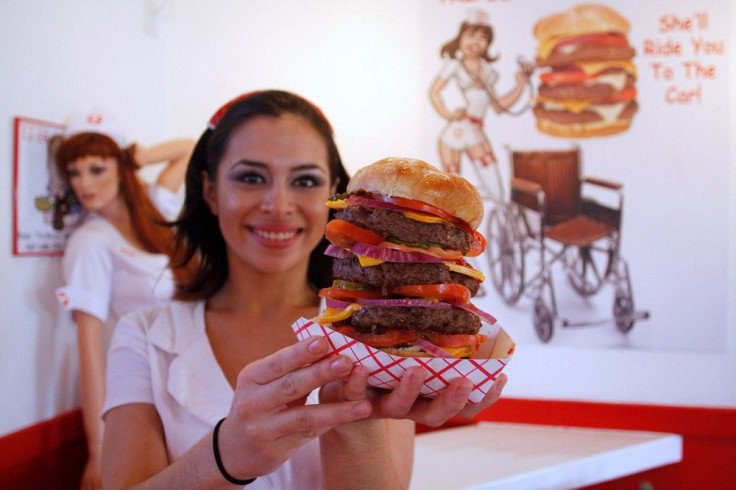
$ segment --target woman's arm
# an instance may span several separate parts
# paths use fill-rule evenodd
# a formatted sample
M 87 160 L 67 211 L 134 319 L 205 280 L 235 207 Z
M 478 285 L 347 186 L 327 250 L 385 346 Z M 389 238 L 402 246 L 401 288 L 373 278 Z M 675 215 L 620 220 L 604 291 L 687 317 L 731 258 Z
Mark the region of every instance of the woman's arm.
M 389 488 L 404 489 L 409 487 L 413 465 L 414 421 L 431 426 L 439 426 L 453 417 L 470 418 L 497 401 L 508 378 L 502 373 L 482 401 L 477 404 L 467 403 L 473 384 L 467 379 L 459 378 L 451 381 L 447 388 L 435 399 L 420 397 L 419 392 L 427 374 L 424 369 L 418 367 L 407 370 L 398 387 L 391 391 L 366 389 L 368 372 L 360 366 L 353 371 L 358 373 L 342 386 L 331 385 L 322 390 L 321 400 L 342 399 L 356 400 L 366 396 L 373 405 L 371 420 L 354 422 L 337 427 L 321 437 L 321 444 L 326 484 L 326 488 Z
M 491 86 L 487 87 L 491 95 L 491 104 L 495 111 L 495 112 L 500 113 L 508 109 L 520 98 L 528 82 L 530 73 L 532 69 L 529 64 L 525 64 L 520 67 L 515 76 L 516 84 L 508 93 L 501 97 L 496 94 L 495 89 Z
M 324 338 L 315 338 L 302 341 L 246 366 L 240 373 L 229 415 L 220 428 L 218 448 L 224 468 L 235 478 L 242 480 L 271 473 L 291 457 L 294 451 L 309 441 L 340 424 L 345 424 L 366 418 L 370 413 L 370 404 L 364 400 L 350 401 L 342 400 L 322 405 L 292 405 L 320 386 L 350 377 L 353 363 L 345 357 L 326 356 L 329 346 Z M 211 432 L 179 459 L 170 464 L 166 461 L 165 440 L 161 423 L 153 405 L 130 404 L 111 409 L 105 417 L 106 430 L 103 454 L 105 487 L 126 488 L 139 483 L 142 488 L 233 488 L 220 473 L 215 462 Z
M 325 485 L 326 489 L 405 489 L 409 487 L 413 462 L 415 424 L 409 420 L 373 419 L 340 426 L 325 434 L 320 438 Z
M 167 188 L 173 192 L 177 192 L 184 180 L 188 163 L 195 144 L 191 139 L 182 138 L 168 141 L 149 147 L 142 147 L 136 144 L 136 150 L 135 157 L 140 167 L 150 164 L 164 162 L 168 162 L 167 166 L 162 170 L 157 179 L 156 184 Z
M 82 488 L 100 488 L 100 474 L 101 450 L 103 435 L 103 423 L 101 417 L 105 394 L 104 381 L 105 375 L 103 345 L 103 323 L 98 318 L 79 310 L 75 310 L 72 315 L 77 327 L 77 336 L 79 355 L 82 413 L 89 456 L 83 477 Z

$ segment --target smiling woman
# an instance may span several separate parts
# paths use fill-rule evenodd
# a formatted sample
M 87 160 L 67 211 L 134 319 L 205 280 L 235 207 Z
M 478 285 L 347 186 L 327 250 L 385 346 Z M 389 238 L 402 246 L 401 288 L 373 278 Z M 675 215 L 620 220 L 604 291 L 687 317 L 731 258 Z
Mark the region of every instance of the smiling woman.
M 435 400 L 418 397 L 426 373 L 422 368 L 410 369 L 393 392 L 368 388 L 368 369 L 354 365 L 346 356 L 330 356 L 325 338 L 298 341 L 290 326 L 298 317 L 316 317 L 320 308 L 319 289 L 332 284 L 332 258 L 323 253 L 327 245 L 323 230 L 332 213 L 325 204 L 332 194 L 345 192 L 348 179 L 326 118 L 313 104 L 294 94 L 278 91 L 248 93 L 218 110 L 196 145 L 187 173 L 184 210 L 175 224 L 179 241 L 187 246 L 184 258 L 201 257 L 200 267 L 180 292 L 178 302 L 126 316 L 118 323 L 110 352 L 106 399 L 103 479 L 106 487 L 209 487 L 229 482 L 261 488 L 345 488 L 345 481 L 366 488 L 407 488 L 411 477 L 414 421 L 436 426 L 457 415 L 472 416 L 499 398 L 503 380 L 477 406 L 468 403 L 472 382 L 458 378 Z

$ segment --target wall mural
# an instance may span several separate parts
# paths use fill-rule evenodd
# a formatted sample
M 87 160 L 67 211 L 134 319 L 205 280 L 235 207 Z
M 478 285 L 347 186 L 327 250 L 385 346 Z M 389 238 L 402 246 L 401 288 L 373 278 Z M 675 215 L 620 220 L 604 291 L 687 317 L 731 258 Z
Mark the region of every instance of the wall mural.
M 439 0 L 423 4 L 425 77 L 428 93 L 424 132 L 425 149 L 444 170 L 463 175 L 477 185 L 487 204 L 483 230 L 489 241 L 488 253 L 473 265 L 492 279 L 475 302 L 498 317 L 517 342 L 565 346 L 718 351 L 725 344 L 727 309 L 727 261 L 729 150 L 728 72 L 726 46 L 728 1 L 700 2 L 696 8 L 688 2 L 623 1 L 594 3 L 505 0 L 467 1 Z

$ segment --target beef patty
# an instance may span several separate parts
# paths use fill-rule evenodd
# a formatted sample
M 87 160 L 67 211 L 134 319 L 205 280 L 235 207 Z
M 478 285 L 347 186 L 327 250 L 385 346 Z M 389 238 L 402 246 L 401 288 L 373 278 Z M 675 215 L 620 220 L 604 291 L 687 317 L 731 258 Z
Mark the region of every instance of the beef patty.
M 348 258 L 342 259 L 334 259 L 333 266 L 333 278 L 359 283 L 378 288 L 387 288 L 404 285 L 413 285 L 451 283 L 457 283 L 465 286 L 471 291 L 471 296 L 475 296 L 479 289 L 479 282 L 466 275 L 450 271 L 445 264 L 438 262 L 424 262 L 420 263 L 400 262 L 385 262 L 371 267 L 362 267 L 356 257 L 352 255 Z
M 336 213 L 335 217 L 373 231 L 389 240 L 394 239 L 404 243 L 423 245 L 435 245 L 444 249 L 459 250 L 464 256 L 468 252 L 472 244 L 472 236 L 464 230 L 447 223 L 424 223 L 405 217 L 402 213 L 382 208 L 367 208 L 359 206 L 350 206 Z

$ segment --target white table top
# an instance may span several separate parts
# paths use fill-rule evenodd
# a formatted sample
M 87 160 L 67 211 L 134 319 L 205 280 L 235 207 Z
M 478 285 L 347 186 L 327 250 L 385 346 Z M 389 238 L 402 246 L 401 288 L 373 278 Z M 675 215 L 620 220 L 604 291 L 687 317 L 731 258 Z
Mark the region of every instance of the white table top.
M 615 430 L 483 422 L 478 424 L 434 431 L 416 436 L 414 469 L 411 490 L 490 489 L 568 489 L 594 484 L 680 461 L 682 457 L 682 437 L 676 434 Z

